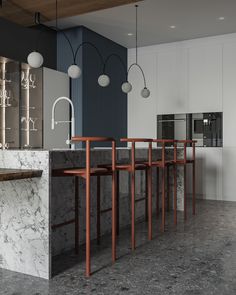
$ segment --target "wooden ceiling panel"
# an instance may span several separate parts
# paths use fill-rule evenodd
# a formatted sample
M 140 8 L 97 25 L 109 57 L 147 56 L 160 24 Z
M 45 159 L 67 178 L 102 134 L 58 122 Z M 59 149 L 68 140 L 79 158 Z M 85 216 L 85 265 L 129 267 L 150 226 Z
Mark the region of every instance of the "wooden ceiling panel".
M 54 0 L 3 0 L 2 8 L 0 8 L 0 17 L 4 18 L 16 23 L 20 24 L 24 26 L 30 26 L 34 25 L 34 12 L 40 12 L 42 16 L 42 21 L 50 21 L 55 19 L 56 15 L 56 1 Z M 87 13 L 95 11 L 133 3 L 142 1 L 144 0 L 58 0 L 58 18 L 64 18 Z

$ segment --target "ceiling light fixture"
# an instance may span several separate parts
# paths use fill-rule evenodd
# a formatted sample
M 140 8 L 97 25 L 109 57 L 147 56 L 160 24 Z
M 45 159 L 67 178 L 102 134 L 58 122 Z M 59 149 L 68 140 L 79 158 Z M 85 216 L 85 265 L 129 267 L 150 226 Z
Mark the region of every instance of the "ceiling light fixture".
M 35 13 L 35 24 L 39 25 L 43 28 L 47 29 L 51 29 L 62 34 L 67 41 L 71 51 L 72 52 L 73 62 L 68 68 L 68 76 L 73 79 L 77 79 L 81 76 L 82 72 L 81 68 L 76 63 L 78 53 L 82 46 L 89 46 L 93 48 L 97 54 L 103 67 L 102 74 L 98 78 L 98 83 L 101 87 L 105 87 L 109 86 L 111 81 L 110 77 L 106 74 L 106 67 L 111 58 L 116 58 L 121 64 L 124 71 L 126 81 L 121 85 L 121 89 L 125 94 L 129 93 L 132 89 L 132 85 L 128 81 L 128 76 L 130 71 L 133 67 L 137 67 L 141 72 L 144 82 L 144 87 L 141 91 L 141 95 L 143 98 L 147 98 L 151 95 L 146 85 L 146 80 L 143 69 L 141 67 L 138 63 L 138 15 L 137 13 L 138 5 L 135 5 L 136 9 L 136 58 L 135 62 L 129 67 L 128 72 L 126 65 L 122 59 L 118 54 L 113 53 L 109 55 L 106 59 L 104 59 L 98 48 L 94 44 L 90 42 L 84 42 L 80 43 L 75 51 L 69 38 L 64 31 L 58 28 L 58 1 L 56 0 L 56 17 L 55 21 L 56 21 L 55 27 L 46 25 L 41 23 L 40 18 L 40 13 L 38 12 Z M 38 68 L 42 66 L 44 61 L 42 54 L 37 51 L 34 51 L 29 54 L 27 58 L 28 64 L 33 68 Z
M 175 25 L 171 25 L 170 27 L 171 29 L 175 29 L 177 27 Z
M 133 33 L 127 33 L 128 36 L 133 36 Z
M 226 18 L 222 16 L 218 18 L 220 21 L 226 20 L 224 19 Z
M 141 91 L 141 96 L 144 98 L 148 98 L 150 95 L 150 90 L 147 88 L 145 75 L 143 70 L 141 66 L 138 63 L 138 5 L 135 5 L 136 15 L 136 22 L 135 37 L 136 41 L 135 48 L 135 53 L 136 57 L 135 58 L 135 62 L 129 66 L 127 74 L 127 81 L 122 84 L 122 90 L 124 93 L 128 93 L 132 90 L 132 86 L 130 82 L 128 81 L 128 77 L 130 72 L 134 67 L 139 69 L 142 75 L 144 84 L 144 88 Z

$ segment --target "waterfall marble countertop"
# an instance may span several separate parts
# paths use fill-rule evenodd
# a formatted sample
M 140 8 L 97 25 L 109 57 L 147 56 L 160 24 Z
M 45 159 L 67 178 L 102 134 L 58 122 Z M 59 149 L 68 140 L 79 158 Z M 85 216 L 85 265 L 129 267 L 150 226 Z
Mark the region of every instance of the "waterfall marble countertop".
M 7 172 L 9 168 L 20 172 L 19 178 L 12 181 L 2 181 L 0 187 L 0 268 L 11 270 L 47 279 L 51 279 L 54 260 L 57 255 L 74 248 L 74 224 L 69 224 L 62 228 L 52 229 L 53 225 L 70 220 L 74 218 L 74 202 L 75 182 L 73 177 L 53 177 L 52 173 L 54 169 L 81 166 L 85 166 L 85 149 L 70 150 L 60 149 L 53 150 L 6 150 L 0 151 L 0 167 Z M 125 227 L 130 224 L 130 181 L 127 173 L 120 174 L 120 228 Z M 79 180 L 79 216 L 80 244 L 84 243 L 86 230 L 85 223 L 85 181 Z M 101 148 L 91 149 L 91 166 L 111 161 L 111 148 Z M 91 239 L 96 238 L 96 178 L 91 180 Z M 111 177 L 101 177 L 101 184 L 102 194 L 101 207 L 105 209 L 110 207 L 111 199 Z M 139 171 L 136 175 L 136 190 L 137 198 L 145 196 L 145 173 Z M 177 179 L 178 209 L 182 211 L 183 189 L 183 173 L 180 167 Z M 130 161 L 131 153 L 130 148 L 117 148 L 117 161 Z M 106 213 L 102 218 L 102 235 L 111 231 L 111 213 Z M 143 202 L 138 202 L 136 209 L 136 219 L 143 219 L 145 215 L 145 206 Z M 147 159 L 147 148 L 138 147 L 136 151 L 136 159 Z M 155 211 L 156 170 L 153 168 L 153 208 Z M 160 158 L 162 150 L 158 148 L 153 150 L 153 160 Z M 173 148 L 169 147 L 166 151 L 167 158 L 173 158 Z M 183 157 L 183 149 L 177 149 L 178 157 Z M 26 169 L 28 174 L 22 174 Z

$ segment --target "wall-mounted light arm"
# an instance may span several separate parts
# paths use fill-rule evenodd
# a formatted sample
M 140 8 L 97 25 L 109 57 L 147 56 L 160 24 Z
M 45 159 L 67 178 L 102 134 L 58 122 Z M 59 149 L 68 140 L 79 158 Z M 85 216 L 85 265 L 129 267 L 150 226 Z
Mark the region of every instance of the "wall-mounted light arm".
M 74 59 L 74 63 L 76 63 L 76 59 L 79 51 L 83 46 L 87 45 L 92 47 L 93 48 L 94 48 L 98 55 L 103 66 L 104 66 L 104 60 L 102 55 L 99 50 L 93 43 L 86 41 L 84 42 L 82 42 L 77 48 L 75 52 Z
M 106 67 L 109 61 L 113 58 L 114 58 L 118 59 L 122 66 L 125 74 L 126 79 L 127 81 L 128 75 L 128 74 L 126 66 L 124 62 L 120 56 L 117 54 L 113 53 L 109 55 L 106 59 L 104 63 L 103 72 L 104 74 L 106 70 Z

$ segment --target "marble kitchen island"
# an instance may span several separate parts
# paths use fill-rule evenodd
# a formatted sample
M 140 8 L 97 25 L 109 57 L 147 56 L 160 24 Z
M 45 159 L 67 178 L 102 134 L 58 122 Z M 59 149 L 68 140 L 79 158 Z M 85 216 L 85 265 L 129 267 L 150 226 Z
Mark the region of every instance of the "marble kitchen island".
M 79 149 L 74 151 L 68 150 L 8 150 L 0 151 L 0 167 L 11 169 L 34 169 L 43 171 L 42 176 L 37 178 L 1 182 L 0 199 L 0 267 L 11 270 L 47 279 L 52 278 L 52 258 L 74 248 L 74 224 L 69 224 L 61 228 L 51 229 L 54 225 L 74 218 L 74 177 L 52 177 L 53 169 L 70 168 L 85 165 L 85 150 Z M 120 228 L 124 227 L 130 224 L 129 176 L 123 171 L 120 175 Z M 79 180 L 79 192 L 80 244 L 85 243 L 85 181 Z M 111 201 L 111 184 L 110 177 L 101 177 L 101 207 L 105 209 L 110 207 Z M 91 239 L 96 238 L 96 179 L 94 176 L 91 183 Z M 100 148 L 91 150 L 91 165 L 111 162 L 111 149 Z M 180 169 L 177 174 L 178 194 L 178 209 L 183 210 L 183 174 Z M 137 171 L 136 191 L 137 195 L 145 195 L 145 180 L 143 171 Z M 101 219 L 101 234 L 109 233 L 111 229 L 111 218 L 110 213 L 106 213 Z M 130 149 L 120 147 L 117 151 L 117 161 L 130 160 Z M 138 202 L 136 208 L 136 220 L 143 220 L 145 215 L 144 202 Z M 147 157 L 147 149 L 141 148 L 136 151 L 136 157 L 140 159 Z M 153 175 L 153 210 L 155 210 L 156 175 L 154 170 Z M 160 157 L 161 149 L 155 149 L 153 153 L 153 159 Z M 170 147 L 167 151 L 167 156 L 171 157 L 174 151 Z M 183 150 L 178 148 L 178 158 L 183 157 Z

